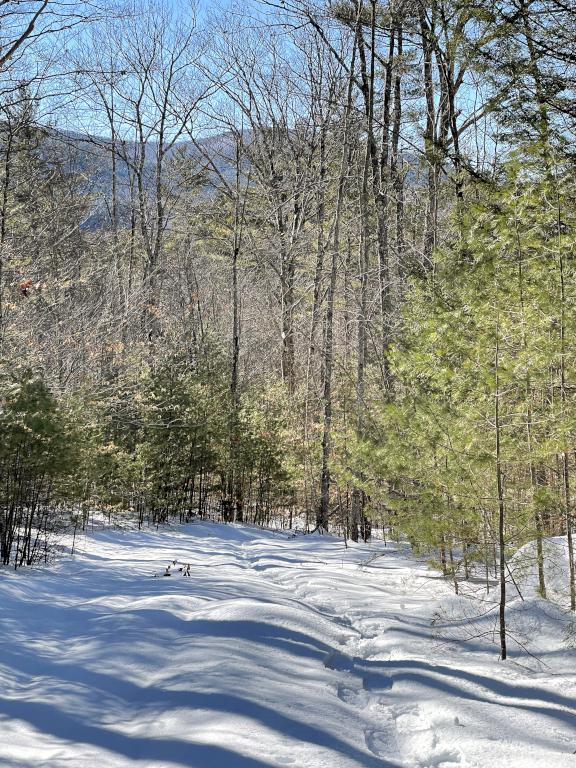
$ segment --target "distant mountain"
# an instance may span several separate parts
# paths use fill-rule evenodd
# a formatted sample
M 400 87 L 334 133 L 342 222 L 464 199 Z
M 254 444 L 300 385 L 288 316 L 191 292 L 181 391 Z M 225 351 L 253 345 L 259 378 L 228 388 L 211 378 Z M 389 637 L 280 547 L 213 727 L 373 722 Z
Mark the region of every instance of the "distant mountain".
M 113 182 L 113 144 L 111 138 L 53 129 L 49 129 L 40 150 L 47 163 L 57 165 L 77 177 L 82 188 L 94 198 L 94 210 L 85 223 L 85 228 L 92 229 L 104 226 L 109 219 L 109 205 Z M 177 141 L 167 155 L 165 162 L 164 184 L 172 185 L 176 191 L 180 184 L 190 186 L 202 173 L 208 181 L 207 188 L 220 184 L 218 174 L 231 181 L 235 174 L 235 136 L 229 132 L 202 137 L 197 140 L 196 145 L 191 141 Z M 135 194 L 135 165 L 140 162 L 140 147 L 136 141 L 116 142 L 116 178 L 120 215 L 127 223 L 129 219 L 131 194 Z M 150 141 L 146 144 L 142 173 L 144 186 L 151 190 L 156 181 L 156 157 L 158 145 Z M 186 164 L 181 161 L 187 158 L 192 162 Z
M 80 187 L 93 198 L 93 210 L 83 226 L 88 229 L 96 229 L 107 225 L 110 221 L 110 203 L 113 180 L 113 165 L 114 147 L 110 138 L 71 131 L 63 131 L 51 128 L 47 132 L 47 136 L 40 149 L 47 161 L 69 168 L 69 172 L 79 178 Z M 199 178 L 204 177 L 204 183 L 199 194 L 210 196 L 221 184 L 223 179 L 233 183 L 235 178 L 236 150 L 236 135 L 232 132 L 222 132 L 201 137 L 195 141 L 177 141 L 166 156 L 163 184 L 172 187 L 176 193 L 179 189 L 200 189 Z M 116 177 L 119 215 L 124 224 L 129 224 L 131 209 L 131 197 L 137 194 L 134 167 L 140 160 L 140 145 L 133 141 L 117 141 L 116 146 Z M 153 142 L 148 142 L 145 147 L 145 154 L 142 169 L 143 182 L 146 189 L 152 190 L 156 182 L 156 156 L 159 146 Z M 422 162 L 411 154 L 403 159 L 407 162 L 405 179 L 408 186 L 419 186 L 422 182 L 417 168 L 422 168 Z M 254 135 L 252 131 L 244 131 L 243 142 L 248 145 L 253 141 Z

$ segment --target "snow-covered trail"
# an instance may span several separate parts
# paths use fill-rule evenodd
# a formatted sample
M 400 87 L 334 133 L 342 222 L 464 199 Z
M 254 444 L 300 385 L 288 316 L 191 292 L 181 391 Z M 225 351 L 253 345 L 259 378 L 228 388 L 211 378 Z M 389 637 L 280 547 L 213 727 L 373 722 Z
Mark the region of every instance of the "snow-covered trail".
M 294 538 L 244 527 L 197 524 L 161 532 L 101 533 L 86 538 L 80 554 L 51 568 L 0 574 L 0 766 L 59 768 L 130 766 L 212 768 L 458 768 L 562 768 L 576 765 L 575 656 L 546 635 L 546 667 L 514 660 L 501 664 L 487 639 L 438 643 L 430 620 L 441 605 L 452 605 L 448 586 L 434 573 L 391 548 L 377 558 L 383 544 L 346 548 L 331 536 Z M 152 578 L 172 560 L 191 564 L 191 579 L 177 571 L 170 577 Z

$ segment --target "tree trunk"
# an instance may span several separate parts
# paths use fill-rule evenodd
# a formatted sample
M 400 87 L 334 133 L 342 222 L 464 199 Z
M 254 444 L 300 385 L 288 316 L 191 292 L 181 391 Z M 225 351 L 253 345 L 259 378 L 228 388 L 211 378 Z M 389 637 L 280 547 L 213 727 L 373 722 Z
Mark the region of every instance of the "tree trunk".
M 500 410 L 500 365 L 499 342 L 499 327 L 497 326 L 496 333 L 495 374 L 496 378 L 494 406 L 496 449 L 496 475 L 498 502 L 498 529 L 499 563 L 500 594 L 499 605 L 499 631 L 501 659 L 506 660 L 507 654 L 506 619 L 505 615 L 506 605 L 506 571 L 505 548 L 505 507 L 501 458 L 501 433 Z

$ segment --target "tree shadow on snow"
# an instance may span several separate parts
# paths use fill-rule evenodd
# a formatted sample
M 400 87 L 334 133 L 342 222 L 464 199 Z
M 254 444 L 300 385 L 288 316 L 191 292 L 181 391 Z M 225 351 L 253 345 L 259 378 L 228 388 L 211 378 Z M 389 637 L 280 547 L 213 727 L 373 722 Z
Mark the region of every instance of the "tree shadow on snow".
M 118 722 L 129 722 L 131 713 L 140 714 L 146 709 L 151 720 L 155 713 L 165 713 L 171 710 L 207 710 L 248 718 L 297 742 L 302 742 L 326 749 L 331 760 L 339 756 L 347 756 L 360 768 L 398 768 L 397 764 L 372 756 L 349 744 L 333 733 L 281 713 L 252 699 L 230 693 L 166 689 L 152 686 L 144 687 L 124 679 L 86 669 L 78 664 L 55 662 L 22 648 L 17 651 L 3 650 L 1 665 L 30 677 L 49 678 L 52 685 L 67 691 L 87 695 L 89 704 L 96 693 L 98 713 L 108 718 L 112 715 Z M 80 742 L 110 750 L 134 760 L 168 760 L 190 768 L 205 768 L 211 766 L 226 768 L 263 768 L 270 764 L 215 747 L 170 739 L 132 737 L 94 724 L 94 715 L 68 714 L 46 703 L 17 699 L 2 699 L 0 703 L 0 714 L 28 722 L 42 733 L 73 742 Z M 228 622 L 231 626 L 224 626 L 227 622 L 206 622 L 197 634 L 204 636 L 219 629 L 220 636 L 238 640 L 238 624 L 250 625 L 250 639 L 273 645 L 276 640 L 282 650 L 293 651 L 292 643 L 301 643 L 300 634 L 284 630 L 285 637 L 279 637 L 280 628 L 257 622 Z M 307 643 L 317 642 L 304 634 Z M 323 654 L 325 649 L 318 648 L 314 653 Z
M 91 745 L 123 756 L 133 761 L 160 761 L 178 764 L 187 768 L 206 768 L 210 766 L 217 768 L 271 768 L 271 764 L 255 758 L 244 756 L 231 750 L 214 745 L 197 744 L 174 739 L 137 737 L 124 734 L 95 725 L 83 722 L 47 704 L 37 702 L 18 700 L 12 701 L 0 700 L 0 712 L 9 717 L 27 722 L 40 732 L 71 743 L 81 743 Z
M 482 702 L 497 706 L 507 707 L 545 716 L 576 728 L 576 711 L 573 699 L 542 688 L 516 684 L 474 673 L 461 669 L 414 660 L 400 660 L 381 662 L 358 659 L 355 673 L 362 677 L 369 690 L 389 689 L 397 682 L 409 682 L 448 694 L 456 698 Z M 478 691 L 457 683 L 460 682 L 473 684 Z M 517 699 L 525 699 L 532 703 L 520 703 Z M 505 700 L 494 700 L 495 694 Z

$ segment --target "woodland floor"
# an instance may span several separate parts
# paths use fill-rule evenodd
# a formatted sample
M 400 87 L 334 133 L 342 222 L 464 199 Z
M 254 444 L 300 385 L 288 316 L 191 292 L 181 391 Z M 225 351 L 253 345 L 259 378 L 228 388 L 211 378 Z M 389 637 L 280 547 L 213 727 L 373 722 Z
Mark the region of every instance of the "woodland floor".
M 156 532 L 101 531 L 83 538 L 75 556 L 33 571 L 0 571 L 0 766 L 14 768 L 103 768 L 109 766 L 217 768 L 457 768 L 571 768 L 576 765 L 576 653 L 562 640 L 567 626 L 565 613 L 538 599 L 514 600 L 510 607 L 511 632 L 533 657 L 511 639 L 511 659 L 501 663 L 493 640 L 494 612 L 480 597 L 482 585 L 470 588 L 468 597 L 454 598 L 449 585 L 426 565 L 381 542 L 345 548 L 343 541 L 327 536 L 296 537 L 239 526 L 194 524 Z M 172 577 L 162 577 L 166 564 L 177 559 Z M 177 570 L 186 563 L 191 563 L 190 579 Z

